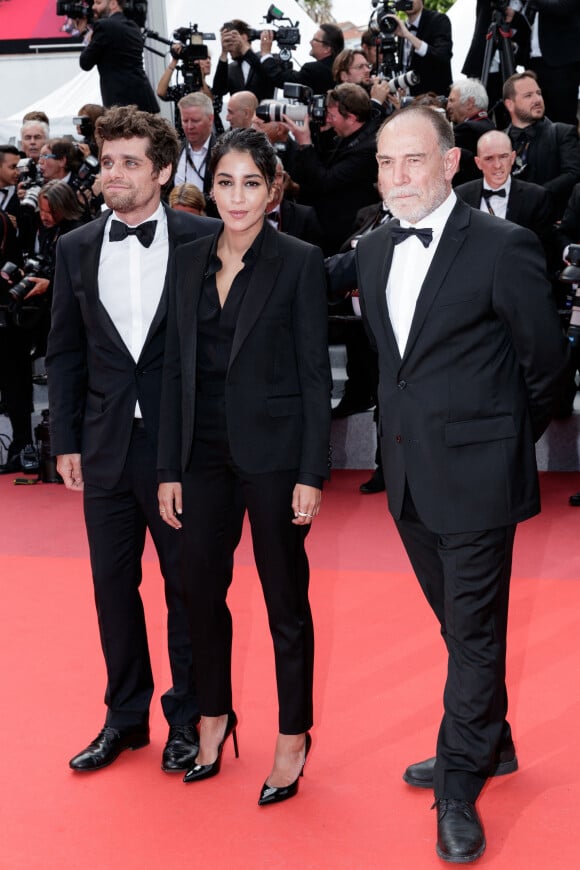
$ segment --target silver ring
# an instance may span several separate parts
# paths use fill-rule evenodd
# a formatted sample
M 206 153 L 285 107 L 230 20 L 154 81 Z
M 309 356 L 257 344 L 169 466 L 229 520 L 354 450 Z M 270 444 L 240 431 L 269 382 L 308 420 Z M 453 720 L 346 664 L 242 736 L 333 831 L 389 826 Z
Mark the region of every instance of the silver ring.
M 315 516 L 308 513 L 298 511 L 297 513 L 298 515 L 299 516 L 311 518 L 315 518 L 313 517 Z
M 164 509 L 160 509 L 160 514 L 165 514 L 166 512 L 166 510 Z

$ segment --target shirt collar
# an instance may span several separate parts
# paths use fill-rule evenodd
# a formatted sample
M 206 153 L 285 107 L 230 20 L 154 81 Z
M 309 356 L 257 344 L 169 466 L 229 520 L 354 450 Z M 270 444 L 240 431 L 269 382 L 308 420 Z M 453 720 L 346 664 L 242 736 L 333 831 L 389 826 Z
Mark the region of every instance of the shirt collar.
M 412 224 L 402 219 L 400 221 L 401 227 L 426 228 L 431 228 L 433 231 L 433 237 L 436 238 L 441 234 L 450 215 L 457 201 L 456 193 L 452 190 L 444 202 L 428 215 L 415 224 Z
M 244 266 L 253 265 L 259 255 L 262 245 L 267 221 L 265 220 L 262 228 L 250 247 L 245 253 L 242 258 Z M 222 264 L 217 252 L 218 242 L 223 232 L 223 228 L 220 233 L 214 238 L 210 252 L 207 274 L 209 275 L 213 274 L 219 270 Z
M 140 223 L 152 221 L 157 221 L 157 225 L 154 240 L 157 241 L 168 237 L 166 212 L 161 201 L 153 214 Z M 109 216 L 105 228 L 105 238 L 108 238 L 108 233 L 113 219 L 118 220 L 128 226 L 132 227 L 137 225 L 128 224 L 121 214 L 120 216 L 113 210 Z
M 496 190 L 505 189 L 506 195 L 506 201 L 509 196 L 511 188 L 511 175 L 508 176 L 505 182 L 497 188 L 491 188 L 486 182 L 483 178 L 483 189 Z

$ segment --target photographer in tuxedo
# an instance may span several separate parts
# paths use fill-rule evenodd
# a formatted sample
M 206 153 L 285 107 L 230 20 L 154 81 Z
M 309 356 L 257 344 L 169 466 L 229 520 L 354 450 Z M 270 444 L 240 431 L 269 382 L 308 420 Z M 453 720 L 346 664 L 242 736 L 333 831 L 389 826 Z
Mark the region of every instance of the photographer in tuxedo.
M 396 218 L 361 238 L 355 251 L 362 313 L 379 358 L 379 433 L 389 507 L 419 583 L 435 615 L 449 655 L 436 757 L 407 767 L 404 778 L 410 785 L 434 789 L 437 812 L 437 855 L 448 863 L 469 863 L 485 851 L 485 838 L 475 803 L 488 777 L 517 770 L 517 759 L 508 721 L 505 678 L 508 605 L 513 543 L 517 524 L 540 510 L 534 442 L 545 430 L 567 361 L 567 349 L 536 237 L 526 230 L 458 202 L 450 184 L 460 159 L 449 121 L 427 107 L 409 107 L 384 122 L 378 137 L 379 181 L 385 204 Z
M 101 642 L 107 670 L 105 725 L 96 738 L 69 762 L 74 771 L 91 771 L 110 765 L 123 750 L 141 748 L 149 743 L 149 708 L 154 686 L 140 588 L 146 530 L 150 531 L 159 559 L 168 611 L 168 648 L 173 684 L 160 700 L 170 728 L 161 767 L 169 772 L 187 769 L 198 751 L 197 721 L 199 714 L 192 674 L 191 640 L 181 585 L 180 540 L 160 519 L 157 503 L 156 457 L 167 302 L 165 284 L 168 259 L 178 245 L 215 232 L 218 222 L 167 208 L 161 203 L 161 193 L 173 175 L 178 156 L 178 140 L 174 129 L 165 120 L 132 107 L 114 107 L 97 120 L 96 135 L 100 151 L 103 194 L 109 208 L 100 218 L 60 239 L 57 251 L 52 318 L 47 357 L 52 448 L 66 487 L 73 492 L 82 492 Z

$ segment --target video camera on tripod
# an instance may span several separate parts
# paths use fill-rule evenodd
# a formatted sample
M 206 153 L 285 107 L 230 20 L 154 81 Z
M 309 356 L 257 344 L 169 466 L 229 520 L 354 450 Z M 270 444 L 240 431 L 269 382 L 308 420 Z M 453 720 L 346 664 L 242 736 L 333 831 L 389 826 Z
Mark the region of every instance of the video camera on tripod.
M 403 72 L 398 62 L 397 55 L 397 43 L 394 35 L 398 23 L 391 16 L 396 16 L 397 12 L 411 12 L 413 5 L 413 0 L 371 0 L 373 8 L 369 21 L 368 27 L 374 35 L 374 41 L 376 54 L 373 72 L 387 79 L 391 79 Z
M 216 40 L 215 33 L 199 32 L 197 24 L 190 23 L 189 27 L 179 27 L 173 33 L 173 41 L 160 36 L 157 32 L 146 29 L 144 32 L 145 36 L 169 46 L 171 55 L 179 63 L 176 69 L 182 76 L 188 92 L 193 92 L 201 89 L 203 82 L 199 61 L 208 59 L 208 50 L 205 41 Z M 178 43 L 181 47 L 178 51 L 173 47 Z
M 72 19 L 86 19 L 91 23 L 94 17 L 92 8 L 93 6 L 93 0 L 73 0 L 73 2 L 67 2 L 67 0 L 56 0 L 56 16 L 65 16 Z M 140 29 L 144 28 L 146 22 L 148 5 L 147 0 L 126 0 L 123 10 L 123 14 L 128 18 L 136 23 Z

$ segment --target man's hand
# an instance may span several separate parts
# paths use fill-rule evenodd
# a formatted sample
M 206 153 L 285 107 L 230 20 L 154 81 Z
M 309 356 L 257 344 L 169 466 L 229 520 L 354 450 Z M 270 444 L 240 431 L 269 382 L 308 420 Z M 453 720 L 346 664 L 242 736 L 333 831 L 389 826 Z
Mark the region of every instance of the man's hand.
M 268 55 L 272 53 L 273 37 L 273 31 L 269 30 L 263 30 L 260 35 L 260 51 L 262 55 Z
M 50 286 L 50 280 L 46 278 L 39 277 L 33 276 L 27 276 L 27 279 L 31 281 L 35 284 L 35 287 L 29 291 L 27 295 L 24 298 L 25 300 L 35 296 L 38 296 L 46 293 Z
M 173 482 L 169 483 L 160 483 L 158 490 L 159 512 L 163 520 L 174 529 L 182 529 L 182 524 L 178 518 L 182 513 L 182 485 L 178 482 Z
M 84 487 L 81 465 L 81 454 L 64 454 L 57 456 L 57 471 L 61 476 L 67 489 L 78 491 L 82 491 Z
M 289 130 L 293 135 L 298 145 L 311 145 L 312 141 L 308 117 L 306 117 L 303 125 L 299 125 L 284 114 L 283 117 L 283 121 L 285 128 Z

